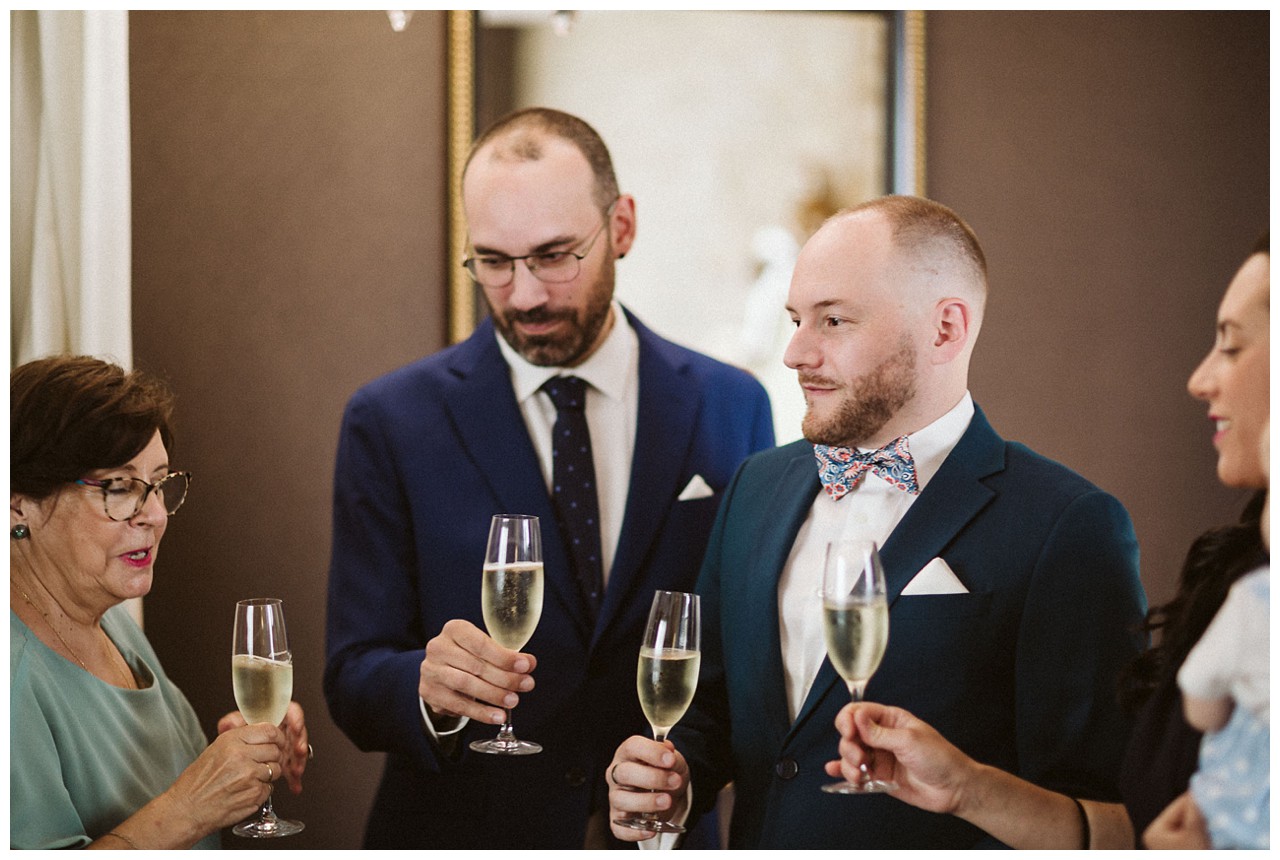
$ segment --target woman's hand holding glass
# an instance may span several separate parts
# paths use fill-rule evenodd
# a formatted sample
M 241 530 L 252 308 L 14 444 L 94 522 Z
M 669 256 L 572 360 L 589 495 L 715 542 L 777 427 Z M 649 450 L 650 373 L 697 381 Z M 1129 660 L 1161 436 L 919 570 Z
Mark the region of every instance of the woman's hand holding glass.
M 835 725 L 840 735 L 839 749 L 840 759 L 826 763 L 825 770 L 828 775 L 856 782 L 866 774 L 874 780 L 894 784 L 893 795 L 900 800 L 927 811 L 956 814 L 965 787 L 978 764 L 946 740 L 931 726 L 902 709 L 871 702 L 854 702 L 844 707 L 838 714 Z
M 306 768 L 311 751 L 303 709 L 297 701 L 291 701 L 280 727 L 285 732 L 284 755 L 282 763 L 282 773 L 292 793 L 300 794 L 302 790 L 302 776 Z M 237 710 L 224 715 L 217 724 L 217 731 L 219 735 L 231 730 L 248 725 L 242 713 Z
M 190 829 L 189 837 L 183 844 L 192 844 L 204 835 L 244 820 L 255 813 L 270 796 L 272 784 L 285 770 L 287 744 L 285 731 L 267 723 L 226 728 L 182 773 L 174 784 L 152 803 L 169 809 L 161 818 Z

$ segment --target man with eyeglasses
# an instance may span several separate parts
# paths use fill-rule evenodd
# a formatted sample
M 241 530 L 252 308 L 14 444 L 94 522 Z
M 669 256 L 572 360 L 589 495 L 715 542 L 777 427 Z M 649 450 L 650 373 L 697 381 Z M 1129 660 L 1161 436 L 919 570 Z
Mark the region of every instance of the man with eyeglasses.
M 360 748 L 389 753 L 365 836 L 365 848 L 584 848 L 618 844 L 608 833 L 605 766 L 624 737 L 649 730 L 637 700 L 634 672 L 654 590 L 692 591 L 721 493 L 746 455 L 774 444 L 769 402 L 761 385 L 746 373 L 659 338 L 614 299 L 614 266 L 636 239 L 636 200 L 619 192 L 607 147 L 586 122 L 558 111 L 532 108 L 501 119 L 476 140 L 464 171 L 463 199 L 469 230 L 467 269 L 484 297 L 490 316 L 468 340 L 376 380 L 354 394 L 344 417 L 337 462 L 325 690 L 333 718 Z M 481 574 L 490 519 L 501 512 L 539 516 L 545 565 L 543 609 L 533 636 L 521 652 L 502 648 L 487 634 L 481 613 Z M 502 722 L 508 707 L 521 737 L 542 744 L 538 755 L 512 756 L 476 753 L 470 742 L 491 739 Z M 689 835 L 686 844 L 713 847 L 712 830 Z

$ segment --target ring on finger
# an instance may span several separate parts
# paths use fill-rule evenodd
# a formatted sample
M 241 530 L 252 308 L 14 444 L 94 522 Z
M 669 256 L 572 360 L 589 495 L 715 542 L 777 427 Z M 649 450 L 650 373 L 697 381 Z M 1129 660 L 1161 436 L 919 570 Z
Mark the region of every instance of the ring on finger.
M 308 751 L 307 760 L 314 760 L 315 756 L 314 747 L 310 744 L 308 744 Z
M 272 782 L 274 779 L 274 771 L 270 763 L 267 763 L 268 771 L 268 778 L 267 782 Z
M 610 781 L 616 786 L 620 786 L 616 776 L 616 770 L 620 763 L 620 762 L 614 764 L 609 773 Z

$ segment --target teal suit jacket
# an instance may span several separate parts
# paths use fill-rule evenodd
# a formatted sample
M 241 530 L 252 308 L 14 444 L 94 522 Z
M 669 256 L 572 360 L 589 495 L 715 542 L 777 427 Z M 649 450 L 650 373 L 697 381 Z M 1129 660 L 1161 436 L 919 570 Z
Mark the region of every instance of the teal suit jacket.
M 958 444 L 881 549 L 890 600 L 890 637 L 885 657 L 866 690 L 867 699 L 907 708 L 973 757 L 1071 795 L 1116 800 L 1115 780 L 1129 728 L 1115 701 L 1117 671 L 1145 645 L 1137 631 L 1146 609 L 1138 574 L 1138 549 L 1130 519 L 1118 501 L 1068 469 L 997 436 L 979 408 Z M 703 668 L 695 703 L 670 736 L 690 763 L 697 814 L 710 804 L 717 788 L 732 780 L 737 791 L 730 840 L 736 848 L 958 848 L 979 846 L 986 835 L 959 819 L 922 811 L 886 796 L 846 797 L 820 792 L 824 763 L 837 757 L 836 713 L 850 700 L 845 685 L 825 660 L 796 720 L 788 720 L 778 622 L 778 579 L 820 487 L 811 444 L 802 441 L 749 457 L 724 495 L 699 580 L 704 616 Z M 911 578 L 934 557 L 943 557 L 968 590 L 968 594 L 900 595 Z

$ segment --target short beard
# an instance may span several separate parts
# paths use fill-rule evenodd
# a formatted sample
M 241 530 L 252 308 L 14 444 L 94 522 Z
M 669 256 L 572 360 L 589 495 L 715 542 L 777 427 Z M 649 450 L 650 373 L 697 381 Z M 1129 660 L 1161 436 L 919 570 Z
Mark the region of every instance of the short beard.
M 571 367 L 583 360 L 594 346 L 608 318 L 614 290 L 615 270 L 611 249 L 606 249 L 606 258 L 599 275 L 588 288 L 586 305 L 579 314 L 572 309 L 554 311 L 542 306 L 526 311 L 510 309 L 503 313 L 496 312 L 491 303 L 486 299 L 495 326 L 507 343 L 528 362 L 536 366 L 553 367 Z M 516 327 L 516 322 L 539 323 L 565 319 L 572 324 L 564 334 L 536 336 L 522 335 Z
M 802 421 L 802 431 L 805 439 L 812 443 L 833 446 L 857 447 L 872 439 L 915 395 L 915 354 L 908 339 L 904 334 L 897 352 L 872 370 L 846 386 L 845 395 L 833 416 L 821 422 L 814 414 L 811 406 Z

